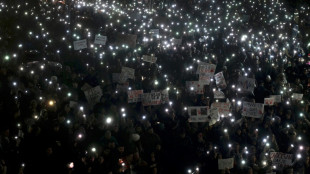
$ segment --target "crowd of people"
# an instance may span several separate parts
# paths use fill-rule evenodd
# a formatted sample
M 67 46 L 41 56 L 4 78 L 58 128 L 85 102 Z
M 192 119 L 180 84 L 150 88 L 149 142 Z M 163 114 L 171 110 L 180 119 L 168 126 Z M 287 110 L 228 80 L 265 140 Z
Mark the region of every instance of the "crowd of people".
M 223 1 L 205 0 L 183 1 L 134 1 L 126 2 L 85 0 L 75 1 L 53 1 L 12 0 L 0 2 L 0 51 L 1 55 L 0 74 L 1 101 L 0 106 L 0 174 L 69 173 L 77 174 L 122 173 L 160 174 L 173 173 L 177 174 L 190 173 L 230 173 L 263 174 L 267 173 L 300 174 L 310 173 L 309 144 L 310 131 L 309 98 L 310 75 L 308 57 L 308 16 L 310 9 L 301 5 L 292 9 L 279 0 L 241 0 Z M 187 109 L 191 106 L 205 106 L 209 109 L 214 102 L 230 103 L 230 114 L 220 116 L 212 125 L 209 121 L 192 122 Z M 222 72 L 227 86 L 219 86 L 212 75 L 209 85 L 204 85 L 202 94 L 198 94 L 186 85 L 186 81 L 198 80 L 197 69 L 201 63 L 217 65 L 214 73 Z M 128 103 L 128 92 L 132 90 L 141 90 L 145 93 L 167 91 L 169 97 L 167 101 L 146 106 L 141 100 L 134 103 Z M 259 118 L 243 115 L 243 102 L 261 103 L 272 95 L 281 95 L 280 100 L 264 107 L 264 111 Z M 254 91 L 244 92 L 237 82 L 240 77 L 255 79 Z M 134 77 L 121 82 L 115 79 L 115 73 L 121 74 L 122 67 L 129 67 L 135 70 Z M 99 86 L 101 90 L 100 100 L 93 102 L 86 95 L 85 91 Z M 88 39 L 87 49 L 74 50 L 73 40 Z M 96 34 L 107 36 L 107 43 L 103 45 L 92 44 Z M 133 43 L 126 40 L 119 41 L 119 33 L 136 35 L 137 39 Z M 291 157 L 278 162 L 269 156 L 275 151 Z M 233 159 L 233 166 L 219 169 L 219 159 Z M 151 55 L 157 58 L 153 64 L 142 59 L 143 55 Z M 215 91 L 223 92 L 225 98 L 217 98 L 213 95 Z M 149 34 L 149 29 L 160 29 L 156 36 Z M 173 39 L 181 39 L 178 44 L 173 43 Z M 296 99 L 292 94 L 303 95 Z

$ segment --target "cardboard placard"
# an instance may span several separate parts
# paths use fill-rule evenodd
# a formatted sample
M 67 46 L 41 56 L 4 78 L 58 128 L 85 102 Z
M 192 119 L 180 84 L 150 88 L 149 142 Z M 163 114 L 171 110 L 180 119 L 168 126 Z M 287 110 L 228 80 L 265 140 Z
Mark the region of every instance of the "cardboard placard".
M 99 102 L 102 95 L 102 91 L 99 85 L 95 87 L 84 91 L 85 96 L 87 100 L 90 105 L 93 105 Z
M 225 159 L 218 159 L 218 168 L 219 170 L 232 169 L 234 166 L 233 167 L 234 163 L 234 159 L 232 158 L 229 158 Z
M 260 103 L 243 102 L 243 104 L 242 115 L 244 116 L 257 118 L 261 118 L 263 116 L 264 110 L 264 104 Z
M 188 113 L 190 117 L 189 120 L 189 122 L 206 122 L 210 119 L 208 119 L 209 112 L 209 108 L 206 106 L 189 106 L 188 108 L 187 106 Z
M 221 91 L 215 90 L 217 91 L 213 91 L 214 97 L 216 99 L 224 99 L 225 98 L 225 94 Z
M 145 55 L 144 54 L 142 58 L 143 60 L 143 61 L 151 63 L 156 63 L 157 59 L 157 57 Z
M 224 102 L 216 102 L 211 104 L 211 108 L 218 108 L 218 111 L 220 116 L 224 115 L 224 117 L 230 116 L 229 115 L 230 111 L 231 113 L 230 108 L 230 103 Z
M 201 82 L 197 81 L 186 81 L 186 86 L 187 90 L 191 93 L 198 94 L 203 94 L 204 92 L 204 86 L 205 84 Z
M 87 43 L 86 39 L 84 39 L 82 40 L 75 41 L 73 42 L 74 50 L 81 50 L 87 48 Z
M 242 93 L 250 93 L 254 91 L 255 85 L 255 79 L 251 78 L 243 77 L 239 77 L 238 81 L 238 85 L 237 85 L 241 90 Z
M 274 98 L 274 102 L 277 103 L 281 103 L 282 101 L 282 96 L 280 95 L 270 95 L 269 99 L 270 98 Z
M 102 45 L 106 45 L 107 37 L 107 36 L 96 35 L 95 38 L 95 39 L 94 43 L 97 44 Z
M 283 167 L 291 166 L 292 164 L 293 154 L 288 154 L 280 152 L 271 152 L 270 154 L 270 158 L 272 162 L 273 165 L 277 165 L 275 166 L 279 169 L 285 168 Z
M 128 92 L 127 90 L 128 96 L 128 103 L 132 103 L 141 102 L 142 100 L 142 98 L 143 90 L 129 90 Z
M 264 98 L 264 105 L 266 105 L 270 106 L 274 105 L 275 101 L 274 103 L 275 99 L 273 98 Z
M 220 72 L 214 75 L 214 76 L 216 83 L 217 87 L 221 89 L 225 89 L 227 86 L 224 76 L 222 72 Z
M 292 100 L 299 100 L 297 101 L 302 100 L 303 96 L 303 94 L 295 93 L 293 93 L 292 98 Z

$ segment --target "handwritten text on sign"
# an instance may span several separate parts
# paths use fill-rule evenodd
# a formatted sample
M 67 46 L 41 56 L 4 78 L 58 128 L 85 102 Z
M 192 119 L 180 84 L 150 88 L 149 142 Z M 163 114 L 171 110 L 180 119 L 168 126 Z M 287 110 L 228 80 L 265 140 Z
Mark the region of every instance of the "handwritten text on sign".
M 254 103 L 248 102 L 244 102 L 243 104 L 242 115 L 244 116 L 257 118 L 261 118 L 263 116 L 264 110 L 264 104 L 260 103 Z
M 279 168 L 283 168 L 283 167 L 292 165 L 293 154 L 288 154 L 280 152 L 271 152 L 270 154 L 270 158 L 272 162 L 272 164 L 277 166 Z
M 282 102 L 282 98 L 281 95 L 270 95 L 270 98 L 274 98 L 274 102 L 277 103 L 281 103 Z
M 212 76 L 213 76 L 215 72 L 216 66 L 215 64 L 202 63 L 200 64 L 199 64 L 197 69 L 196 74 L 206 73 L 211 75 Z
M 222 72 L 220 72 L 216 74 L 215 73 L 214 78 L 215 78 L 217 87 L 221 89 L 225 89 L 227 86 L 225 79 Z
M 92 105 L 100 101 L 100 99 L 102 95 L 102 91 L 100 87 L 101 86 L 97 86 L 88 90 L 84 91 L 85 96 L 89 104 Z
M 95 38 L 94 44 L 95 43 L 96 44 L 105 45 L 107 40 L 107 36 L 96 35 Z
M 146 55 L 143 55 L 142 59 L 143 57 L 143 61 L 151 63 L 156 63 L 157 59 L 157 57 L 150 56 Z
M 255 79 L 244 77 L 239 77 L 238 82 L 238 87 L 241 88 L 241 92 L 247 93 L 248 92 L 253 92 L 253 91 L 255 87 Z
M 218 108 L 219 111 L 219 115 L 222 116 L 222 115 L 224 116 L 228 116 L 230 112 L 230 103 L 220 102 L 216 102 L 211 104 L 211 108 Z
M 82 40 L 75 41 L 73 42 L 74 48 L 74 50 L 81 50 L 87 48 L 87 43 L 86 39 L 84 39 Z

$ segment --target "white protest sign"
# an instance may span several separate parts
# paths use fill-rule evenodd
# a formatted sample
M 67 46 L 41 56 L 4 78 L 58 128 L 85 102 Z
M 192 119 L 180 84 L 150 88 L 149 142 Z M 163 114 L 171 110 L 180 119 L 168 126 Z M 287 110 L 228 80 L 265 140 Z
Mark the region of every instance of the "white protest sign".
M 102 95 L 102 91 L 100 87 L 101 86 L 96 86 L 96 87 L 89 89 L 85 91 L 84 92 L 85 96 L 87 100 L 90 105 L 94 105 L 95 103 L 99 102 Z
M 225 98 L 225 94 L 221 91 L 215 90 L 217 91 L 213 91 L 214 95 L 214 98 L 217 99 L 224 99 Z
M 229 115 L 230 111 L 230 103 L 222 102 L 216 102 L 211 104 L 211 108 L 218 108 L 219 115 L 222 116 L 222 115 L 226 117 Z
M 188 113 L 190 117 L 189 120 L 189 122 L 207 122 L 209 119 L 208 120 L 209 110 L 207 106 L 189 106 L 191 107 L 187 107 Z
M 269 105 L 270 106 L 274 105 L 274 103 L 275 99 L 273 98 L 264 98 L 264 105 Z
M 142 58 L 143 60 L 143 61 L 151 63 L 156 63 L 157 59 L 157 57 L 145 55 L 144 54 Z
M 263 116 L 264 110 L 264 104 L 260 103 L 243 102 L 243 104 L 242 115 L 244 116 L 257 118 L 261 118 Z
M 169 94 L 168 90 L 162 90 L 161 93 L 161 104 L 164 104 L 169 102 Z
M 204 83 L 197 81 L 186 81 L 186 88 L 187 88 L 189 92 L 196 94 L 203 94 L 204 92 Z
M 274 98 L 274 102 L 277 103 L 281 103 L 282 101 L 282 96 L 280 95 L 270 95 L 270 98 Z
M 232 158 L 229 158 L 225 159 L 218 159 L 218 168 L 219 170 L 232 169 L 234 166 L 233 167 L 234 163 L 234 159 Z
M 152 92 L 150 93 L 143 93 L 142 96 L 142 102 L 143 106 L 158 105 L 162 104 L 161 103 L 161 92 Z
M 84 39 L 82 40 L 75 41 L 73 42 L 74 50 L 81 50 L 87 48 L 87 43 L 86 39 Z
M 121 74 L 126 74 L 128 78 L 133 79 L 135 78 L 135 69 L 126 67 L 122 67 Z
M 199 81 L 205 84 L 205 85 L 209 85 L 211 81 L 211 80 L 213 77 L 216 67 L 217 66 L 213 64 L 203 63 L 205 62 L 200 62 L 200 63 L 197 68 L 196 74 L 199 74 Z
M 292 164 L 293 154 L 288 154 L 280 152 L 271 152 L 270 154 L 270 158 L 272 162 L 272 164 L 277 166 L 277 168 L 281 168 L 280 169 L 287 166 L 291 166 Z
M 209 119 L 209 126 L 210 126 L 216 123 L 219 119 L 219 113 L 218 108 L 212 108 L 209 110 L 209 114 L 210 113 L 208 117 Z
M 151 29 L 149 33 L 151 34 L 151 37 L 155 37 L 159 36 L 159 29 Z
M 302 100 L 303 96 L 303 94 L 295 93 L 293 93 L 292 98 L 294 100 Z
M 222 72 L 220 72 L 214 75 L 214 76 L 216 83 L 217 87 L 221 89 L 225 89 L 227 86 L 225 79 Z
M 238 85 L 237 85 L 240 89 L 241 87 L 241 92 L 245 93 L 249 93 L 253 92 L 253 91 L 255 87 L 255 79 L 251 78 L 243 77 L 239 77 L 238 81 Z
M 211 64 L 202 62 L 201 61 L 197 68 L 196 74 L 200 74 L 204 73 L 209 74 L 212 76 L 213 76 L 215 72 L 216 66 L 215 64 Z
M 106 45 L 107 37 L 107 36 L 96 35 L 95 38 L 94 44 L 95 42 L 95 44 Z
M 121 73 L 119 78 L 119 82 L 122 83 L 126 82 L 127 79 L 134 79 L 135 77 L 135 70 L 131 68 L 126 67 L 122 67 Z
M 209 85 L 213 76 L 213 74 L 211 75 L 212 74 L 202 73 L 200 74 L 199 75 L 199 82 L 200 82 L 206 85 Z
M 141 102 L 142 100 L 142 98 L 143 90 L 129 90 L 131 91 L 127 91 L 128 95 L 128 103 L 132 103 Z

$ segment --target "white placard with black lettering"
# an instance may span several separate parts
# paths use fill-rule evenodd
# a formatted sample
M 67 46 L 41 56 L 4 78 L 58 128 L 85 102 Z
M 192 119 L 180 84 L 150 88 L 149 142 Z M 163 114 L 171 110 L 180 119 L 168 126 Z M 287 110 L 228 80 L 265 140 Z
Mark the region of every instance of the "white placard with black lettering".
M 81 50 L 87 48 L 87 40 L 85 39 L 81 40 L 75 41 L 73 43 L 74 47 L 74 50 Z
M 97 44 L 102 45 L 106 45 L 107 37 L 107 36 L 96 35 L 95 38 L 95 39 L 94 43 Z

